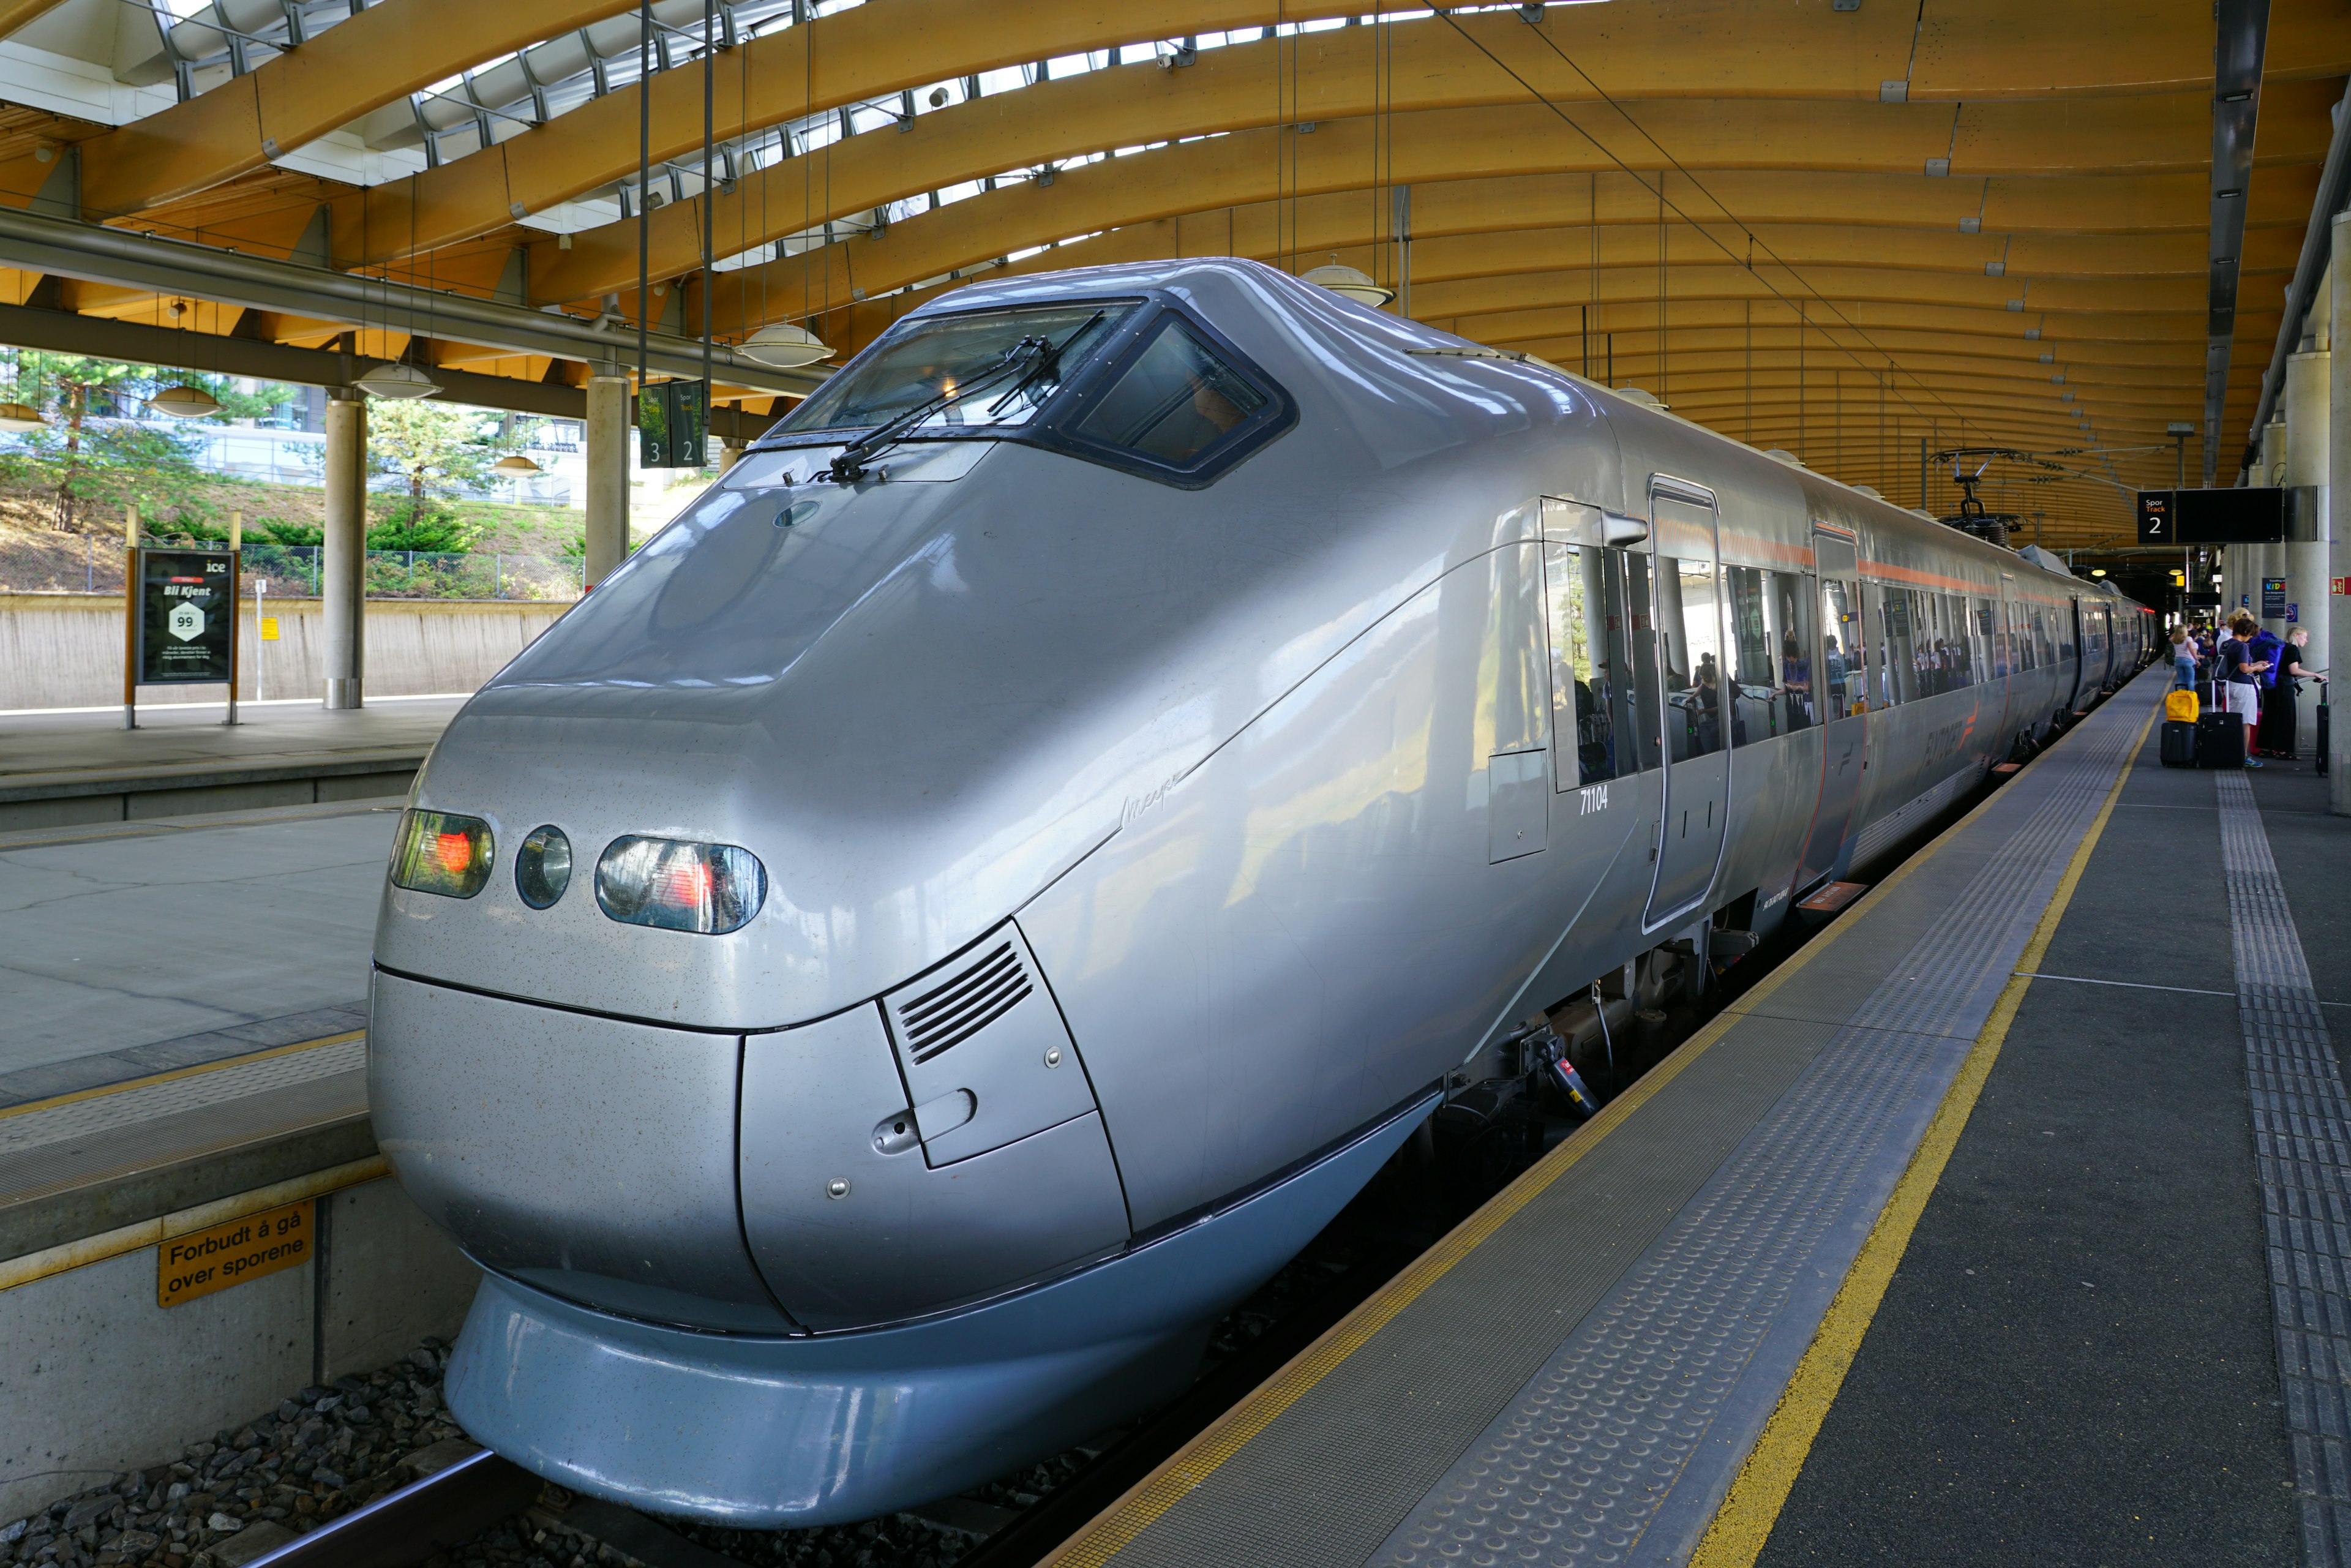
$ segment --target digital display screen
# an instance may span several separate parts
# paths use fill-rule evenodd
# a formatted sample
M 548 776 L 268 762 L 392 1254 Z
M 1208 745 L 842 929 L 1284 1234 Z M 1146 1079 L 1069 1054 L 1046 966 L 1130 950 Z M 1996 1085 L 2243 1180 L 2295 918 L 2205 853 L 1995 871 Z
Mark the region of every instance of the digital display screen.
M 2280 488 L 2214 488 L 2138 492 L 2138 542 L 2152 545 L 2182 545 L 2282 542 L 2284 535 L 2285 491 Z

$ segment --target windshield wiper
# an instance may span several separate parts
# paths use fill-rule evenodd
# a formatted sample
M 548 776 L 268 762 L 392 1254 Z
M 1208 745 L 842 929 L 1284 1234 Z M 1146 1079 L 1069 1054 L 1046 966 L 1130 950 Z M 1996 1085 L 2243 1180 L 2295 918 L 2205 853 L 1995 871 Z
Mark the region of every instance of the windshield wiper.
M 1058 369 L 1061 353 L 1103 318 L 1104 312 L 1097 311 L 1056 346 L 1041 336 L 1027 336 L 1008 349 L 992 364 L 957 386 L 945 390 L 864 435 L 843 449 L 830 465 L 830 476 L 836 483 L 852 484 L 867 475 L 866 461 L 902 440 L 906 433 L 935 414 L 982 391 L 991 390 L 1001 379 L 1026 365 L 1027 369 L 987 411 L 992 419 L 1016 397 Z

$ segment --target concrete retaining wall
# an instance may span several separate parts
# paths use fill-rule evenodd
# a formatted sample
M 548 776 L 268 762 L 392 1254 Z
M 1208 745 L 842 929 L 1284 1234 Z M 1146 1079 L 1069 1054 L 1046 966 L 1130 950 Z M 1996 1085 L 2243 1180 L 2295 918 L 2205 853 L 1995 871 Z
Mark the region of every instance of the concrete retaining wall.
M 319 1244 L 311 1260 L 170 1308 L 157 1305 L 155 1246 L 124 1251 L 0 1290 L 0 1521 L 10 1520 L 126 1470 L 152 1466 L 218 1430 L 252 1420 L 302 1386 L 388 1364 L 428 1335 L 454 1342 L 478 1283 L 478 1273 L 446 1238 L 429 1225 L 393 1180 L 379 1177 L 314 1198 Z M 256 1209 L 278 1195 L 256 1194 Z
M 474 692 L 569 608 L 563 602 L 372 600 L 366 604 L 365 692 L 377 696 Z M 120 704 L 124 656 L 124 606 L 120 595 L 0 593 L 0 709 L 103 706 Z M 270 598 L 265 612 L 278 622 L 279 640 L 263 643 L 254 630 L 252 603 L 243 603 L 239 664 L 244 698 L 317 697 L 322 691 L 323 612 L 318 600 Z M 223 699 L 225 685 L 142 686 L 137 698 L 141 706 Z

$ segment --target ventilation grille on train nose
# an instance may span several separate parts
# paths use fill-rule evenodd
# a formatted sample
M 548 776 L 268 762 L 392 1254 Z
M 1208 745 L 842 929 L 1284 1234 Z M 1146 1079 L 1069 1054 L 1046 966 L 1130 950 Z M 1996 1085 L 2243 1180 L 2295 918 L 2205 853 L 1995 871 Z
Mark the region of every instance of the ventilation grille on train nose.
M 898 1009 L 899 1018 L 907 1034 L 907 1048 L 915 1063 L 927 1062 L 997 1019 L 1031 994 L 1032 988 L 1019 957 L 1008 941 L 994 948 L 961 972 Z

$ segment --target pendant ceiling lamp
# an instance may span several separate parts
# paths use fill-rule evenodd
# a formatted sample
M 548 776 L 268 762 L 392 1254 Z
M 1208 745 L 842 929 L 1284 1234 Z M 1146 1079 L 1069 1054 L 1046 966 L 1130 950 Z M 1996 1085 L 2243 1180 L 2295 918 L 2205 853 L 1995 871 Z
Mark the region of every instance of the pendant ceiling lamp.
M 1395 298 L 1395 291 L 1377 285 L 1370 276 L 1354 267 L 1334 262 L 1310 269 L 1301 275 L 1302 281 L 1318 286 L 1374 308 L 1378 308 Z
M 14 433 L 25 433 L 44 428 L 47 423 L 36 409 L 22 402 L 11 401 L 0 403 L 0 431 Z
M 149 407 L 154 412 L 174 419 L 192 420 L 205 418 L 221 412 L 223 404 L 199 386 L 183 383 L 163 389 L 150 400 Z
M 758 329 L 740 347 L 739 352 L 758 362 L 778 369 L 797 369 L 831 358 L 836 350 L 805 328 L 788 324 L 775 324 Z
M 519 476 L 543 472 L 542 467 L 528 456 L 518 454 L 512 454 L 501 457 L 493 466 L 493 471 L 498 474 Z
M 356 379 L 354 385 L 371 396 L 397 400 L 411 400 L 439 395 L 443 390 L 429 375 L 413 366 L 395 362 L 388 362 L 378 366 Z

